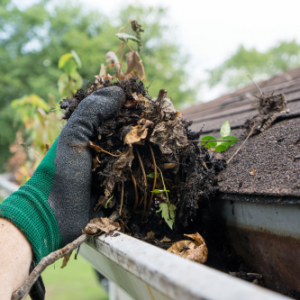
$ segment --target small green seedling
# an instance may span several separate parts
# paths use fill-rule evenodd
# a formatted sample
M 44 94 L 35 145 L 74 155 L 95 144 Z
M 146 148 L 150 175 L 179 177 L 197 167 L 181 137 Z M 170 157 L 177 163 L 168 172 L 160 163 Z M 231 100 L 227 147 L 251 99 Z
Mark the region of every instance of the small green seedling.
M 220 132 L 221 137 L 222 138 L 218 139 L 213 136 L 204 136 L 201 140 L 200 145 L 205 145 L 209 149 L 213 148 L 217 152 L 222 152 L 226 151 L 228 147 L 234 144 L 239 140 L 236 136 L 230 135 L 231 131 L 231 129 L 229 121 L 227 121 L 229 120 L 225 121 L 221 127 Z
M 167 202 L 161 203 L 159 205 L 159 210 L 155 211 L 158 213 L 160 212 L 162 213 L 162 217 L 171 229 L 173 229 L 174 221 L 175 223 L 176 211 L 174 211 L 178 208 L 173 204 L 170 203 L 168 194 L 170 191 L 166 189 L 162 173 L 157 173 L 157 178 L 161 177 L 164 189 L 163 190 L 157 189 L 155 189 L 151 192 L 156 194 L 165 193 L 167 200 Z M 154 178 L 154 172 L 152 173 L 147 175 L 148 178 Z

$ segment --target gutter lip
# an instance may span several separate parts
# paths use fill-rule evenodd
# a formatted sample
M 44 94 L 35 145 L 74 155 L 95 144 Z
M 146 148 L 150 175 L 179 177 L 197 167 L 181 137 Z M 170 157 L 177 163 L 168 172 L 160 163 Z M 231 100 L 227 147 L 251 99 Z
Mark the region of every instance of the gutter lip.
M 201 300 L 199 299 L 222 300 L 250 300 L 254 299 L 259 300 L 271 300 L 290 299 L 290 298 L 253 284 L 239 279 L 204 265 L 193 262 L 161 249 L 157 247 L 124 234 L 120 233 L 118 237 L 102 236 L 90 240 L 86 244 L 117 264 L 121 268 L 132 274 L 170 299 Z M 121 283 L 115 282 L 123 288 Z

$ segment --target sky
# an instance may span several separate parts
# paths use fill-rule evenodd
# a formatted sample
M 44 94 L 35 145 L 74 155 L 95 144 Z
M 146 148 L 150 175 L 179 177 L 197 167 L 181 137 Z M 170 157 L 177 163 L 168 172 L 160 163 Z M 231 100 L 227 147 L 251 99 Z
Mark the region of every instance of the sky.
M 166 21 L 174 30 L 174 38 L 182 45 L 181 51 L 189 56 L 190 64 L 186 67 L 196 82 L 207 78 L 206 70 L 215 68 L 232 55 L 240 45 L 250 48 L 254 47 L 260 51 L 265 51 L 270 47 L 274 46 L 281 40 L 289 41 L 295 38 L 300 44 L 300 0 L 221 0 L 141 0 L 137 1 L 131 0 L 70 0 L 75 3 L 80 2 L 90 9 L 95 9 L 110 15 L 115 15 L 117 10 L 130 4 L 141 4 L 145 6 L 161 6 L 168 9 L 168 17 Z M 198 95 L 198 100 L 206 101 L 214 99 L 225 91 L 225 87 L 210 89 L 203 85 Z M 36 0 L 14 0 L 22 5 Z

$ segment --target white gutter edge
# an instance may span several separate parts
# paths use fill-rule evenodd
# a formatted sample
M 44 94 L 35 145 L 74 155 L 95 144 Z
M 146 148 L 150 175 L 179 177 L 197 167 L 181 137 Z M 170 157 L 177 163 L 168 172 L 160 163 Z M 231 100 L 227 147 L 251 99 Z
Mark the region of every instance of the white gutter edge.
M 214 300 L 276 300 L 291 299 L 284 296 L 213 269 L 206 266 L 189 261 L 178 256 L 167 252 L 159 248 L 121 233 L 118 237 L 103 236 L 96 238 L 92 238 L 87 244 L 83 245 L 80 251 L 81 255 L 89 261 L 97 270 L 101 272 L 123 289 L 135 299 L 172 299 L 176 300 L 180 299 L 189 300 L 209 299 Z M 138 286 L 133 287 L 126 282 L 126 278 L 117 278 L 115 273 L 126 270 L 129 277 L 132 275 L 139 279 L 136 284 L 143 282 L 165 297 L 148 297 L 144 294 L 140 294 L 134 290 L 139 290 Z M 105 267 L 105 260 L 101 257 L 104 256 L 115 263 L 113 272 Z

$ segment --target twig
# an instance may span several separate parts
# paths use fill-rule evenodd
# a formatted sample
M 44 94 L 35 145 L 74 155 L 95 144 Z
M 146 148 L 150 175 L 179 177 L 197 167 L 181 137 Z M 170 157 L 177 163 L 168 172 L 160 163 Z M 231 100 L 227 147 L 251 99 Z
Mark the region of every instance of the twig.
M 249 74 L 246 75 L 250 78 L 250 79 L 255 85 L 260 92 L 262 97 L 263 95 L 263 93 L 259 87 Z
M 119 214 L 121 216 L 122 209 L 123 205 L 124 197 L 124 181 L 122 181 L 122 185 L 121 196 L 121 201 L 120 205 Z
M 239 147 L 236 151 L 230 158 L 227 162 L 228 165 L 230 162 L 233 158 L 240 150 L 244 145 L 252 134 L 254 130 L 254 125 L 248 135 L 244 141 Z
M 154 190 L 156 185 L 157 175 L 157 167 L 155 157 L 153 151 L 153 150 L 149 141 L 148 141 L 151 154 L 153 162 L 154 168 L 154 178 L 152 191 Z M 147 218 L 148 215 L 150 210 L 151 204 L 153 199 L 154 193 L 152 192 L 150 198 L 148 206 L 146 218 Z
M 141 157 L 137 148 L 136 146 L 135 149 L 137 153 L 138 158 L 140 166 L 142 170 L 143 175 L 145 184 L 144 203 L 144 207 L 143 218 L 145 213 L 146 212 L 147 198 L 147 179 L 144 167 L 142 161 Z
M 135 193 L 135 202 L 133 210 L 135 210 L 138 204 L 138 194 L 136 181 L 134 177 L 131 169 L 130 168 L 131 178 L 134 185 Z
M 103 152 L 110 155 L 114 157 L 119 157 L 123 154 L 122 153 L 118 155 L 113 154 L 103 149 L 99 146 L 94 144 L 90 141 L 89 142 L 90 147 L 97 151 L 98 152 Z
M 39 263 L 34 269 L 21 287 L 14 292 L 12 296 L 12 300 L 20 300 L 27 294 L 28 294 L 31 288 L 41 274 L 46 268 L 48 266 L 52 264 L 57 260 L 62 257 L 68 254 L 78 247 L 89 238 L 87 235 L 83 234 L 78 238 L 64 247 L 58 250 L 51 253 L 47 256 L 42 258 L 42 259 Z

